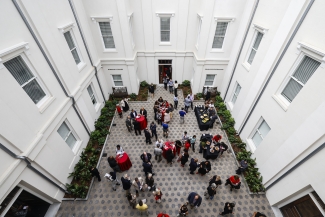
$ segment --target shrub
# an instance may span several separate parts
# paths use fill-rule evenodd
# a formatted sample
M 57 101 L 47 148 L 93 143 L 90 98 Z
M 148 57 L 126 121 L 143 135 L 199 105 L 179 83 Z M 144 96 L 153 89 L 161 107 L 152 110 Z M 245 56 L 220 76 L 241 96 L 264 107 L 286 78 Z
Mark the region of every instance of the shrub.
M 134 100 L 136 99 L 137 95 L 134 93 L 133 92 L 130 96 L 131 99 Z
M 140 84 L 141 87 L 148 87 L 149 85 L 145 80 L 143 81 L 141 81 Z
M 244 160 L 246 160 L 247 162 L 248 158 L 249 160 L 252 154 L 250 151 L 243 150 L 242 152 L 238 152 L 237 154 L 237 158 L 239 161 Z
M 203 98 L 203 94 L 201 93 L 197 93 L 196 95 L 198 99 Z
M 98 139 L 98 143 L 100 146 L 104 145 L 106 138 L 107 137 L 102 137 Z
M 227 110 L 227 109 L 226 105 L 222 102 L 218 103 L 215 103 L 215 107 L 222 111 Z
M 228 138 L 229 142 L 232 143 L 239 143 L 242 141 L 234 135 L 230 135 Z
M 96 130 L 92 132 L 90 136 L 90 139 L 93 141 L 98 141 L 99 138 L 102 137 L 101 132 L 98 130 Z
M 230 127 L 226 129 L 226 132 L 229 134 L 227 135 L 232 135 L 236 134 L 236 130 L 232 127 Z
M 216 98 L 216 103 L 224 102 L 223 101 L 223 100 L 221 96 L 217 95 Z
M 189 80 L 184 80 L 182 83 L 183 86 L 190 86 L 190 84 L 191 84 Z
M 67 190 L 69 192 L 75 196 L 76 197 L 85 198 L 87 195 L 88 186 L 84 185 L 72 184 L 66 184 Z

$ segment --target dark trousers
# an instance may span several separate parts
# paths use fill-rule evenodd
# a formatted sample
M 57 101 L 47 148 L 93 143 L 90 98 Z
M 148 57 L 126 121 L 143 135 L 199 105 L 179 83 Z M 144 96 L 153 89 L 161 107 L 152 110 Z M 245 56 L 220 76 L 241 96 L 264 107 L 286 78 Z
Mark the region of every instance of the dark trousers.
M 169 86 L 169 91 L 172 95 L 173 91 L 173 86 Z
M 162 124 L 162 121 L 158 119 L 157 122 L 158 120 L 158 124 Z
M 157 120 L 157 113 L 155 111 L 154 116 L 154 120 Z
M 96 174 L 95 175 L 99 182 L 101 181 L 100 174 L 98 173 Z
M 135 129 L 135 134 L 138 135 L 137 133 L 139 133 L 140 136 L 141 134 L 141 130 L 140 129 L 136 129 L 135 127 L 134 131 Z
M 177 109 L 178 103 L 178 101 L 174 101 L 174 108 Z
M 193 102 L 191 102 L 191 108 L 193 111 Z
M 167 89 L 167 83 L 164 83 L 164 87 L 166 91 Z
M 174 95 L 177 97 L 178 96 L 177 92 L 177 88 L 174 88 Z
M 185 106 L 185 112 L 188 113 L 188 110 L 189 106 Z
M 195 143 L 191 143 L 192 149 L 194 153 L 195 151 Z
M 152 136 L 151 137 L 155 136 L 155 137 L 157 141 L 157 134 L 156 130 L 152 130 L 151 133 L 152 131 Z
M 146 137 L 146 143 L 149 144 L 147 143 L 152 144 L 150 135 L 149 137 Z

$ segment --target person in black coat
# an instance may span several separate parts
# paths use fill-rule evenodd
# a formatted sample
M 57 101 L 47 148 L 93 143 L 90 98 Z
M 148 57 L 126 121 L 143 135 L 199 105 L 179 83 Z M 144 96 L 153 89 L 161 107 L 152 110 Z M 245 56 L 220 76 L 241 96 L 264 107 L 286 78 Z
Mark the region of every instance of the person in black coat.
M 204 162 L 207 174 L 208 173 L 211 171 L 211 165 L 210 160 L 209 162 L 208 160 Z
M 152 176 L 153 175 L 149 173 L 146 178 L 146 180 L 145 180 L 148 187 L 148 190 L 155 190 L 153 188 L 154 184 L 154 180 Z
M 222 213 L 218 213 L 221 215 L 230 214 L 234 214 L 233 209 L 234 211 L 235 204 L 233 203 L 226 202 L 224 207 L 224 211 Z
M 152 98 L 154 97 L 154 93 L 155 89 L 153 84 L 151 82 L 151 84 L 148 89 L 149 89 L 149 93 L 151 94 Z
M 140 155 L 140 157 L 144 163 L 145 162 L 148 161 L 146 162 L 151 162 L 152 155 L 150 153 L 142 152 L 144 153 Z
M 181 158 L 181 165 L 183 168 L 185 164 L 188 160 L 189 156 L 188 152 L 184 152 L 184 153 Z
M 142 107 L 140 110 L 140 114 L 144 116 L 145 116 L 146 120 L 147 118 L 147 111 Z
M 216 184 L 212 183 L 214 184 L 210 185 L 207 189 L 207 192 L 208 194 L 206 199 L 208 199 L 208 197 L 212 200 L 213 199 L 215 194 L 216 194 L 216 190 L 217 188 Z
M 166 153 L 167 165 L 169 162 L 171 167 L 172 165 L 173 162 L 172 161 L 174 157 L 173 151 L 170 149 L 168 149 Z
M 195 207 L 196 208 L 200 206 L 202 201 L 202 198 L 195 192 L 191 192 L 188 197 L 188 201 L 192 209 L 193 208 Z
M 97 177 L 99 182 L 101 181 L 100 174 L 97 168 L 95 167 L 89 167 L 89 170 L 93 178 L 95 175 Z
M 151 135 L 147 127 L 144 131 L 145 136 L 146 140 L 146 144 L 149 144 L 147 143 L 152 144 L 151 137 Z
M 204 162 L 201 162 L 199 166 L 199 168 L 197 174 L 201 174 L 201 176 L 205 175 L 207 173 L 206 168 Z
M 130 192 L 130 191 L 132 184 L 130 180 L 130 179 L 126 173 L 122 178 L 121 176 L 121 180 L 123 188 L 126 192 L 126 197 Z
M 130 115 L 131 119 L 135 119 L 136 115 L 137 117 L 137 112 L 132 109 Z
M 191 171 L 190 174 L 194 174 L 194 172 L 197 168 L 198 166 L 197 161 L 198 163 L 198 159 L 196 159 L 192 158 L 190 164 L 189 163 L 190 169 L 189 170 Z
M 240 163 L 240 165 L 236 171 L 236 174 L 241 175 L 241 173 L 242 173 L 248 168 L 248 164 L 246 160 L 242 160 Z
M 140 123 L 134 119 L 133 123 L 134 129 L 136 136 L 138 135 L 138 132 L 140 136 L 141 134 L 141 132 Z
M 121 171 L 117 162 L 113 156 L 110 156 L 107 160 L 111 168 L 116 172 L 121 172 Z
M 147 162 L 143 162 L 142 166 L 143 164 L 143 172 L 144 170 L 146 177 L 150 172 L 150 174 L 155 175 L 155 172 L 154 174 L 152 170 L 152 166 L 151 162 L 145 161 Z
M 214 175 L 211 179 L 210 177 L 209 184 L 210 185 L 214 184 L 212 183 L 216 184 L 217 187 L 222 184 L 221 179 L 221 177 L 216 175 Z
M 219 145 L 219 147 L 220 157 L 223 153 L 223 152 L 228 150 L 228 146 L 223 142 L 222 141 Z

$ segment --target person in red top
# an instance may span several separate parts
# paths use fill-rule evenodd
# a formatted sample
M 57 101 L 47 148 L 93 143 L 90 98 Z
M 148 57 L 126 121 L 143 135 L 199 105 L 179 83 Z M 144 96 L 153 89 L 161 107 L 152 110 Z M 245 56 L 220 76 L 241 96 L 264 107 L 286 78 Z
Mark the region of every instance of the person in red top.
M 121 119 L 122 117 L 122 110 L 119 104 L 116 104 L 116 109 L 120 117 Z
M 222 139 L 222 136 L 218 134 L 214 136 L 212 140 L 213 141 L 217 143 Z
M 191 146 L 189 138 L 188 141 L 187 139 L 184 145 L 185 149 L 189 150 L 189 149 Z
M 170 217 L 168 214 L 160 213 L 156 216 L 159 217 Z
M 230 184 L 230 190 L 231 192 L 233 188 L 238 189 L 240 189 L 240 185 L 241 185 L 240 179 L 238 175 L 234 175 L 230 177 L 226 180 L 225 186 L 226 185 Z

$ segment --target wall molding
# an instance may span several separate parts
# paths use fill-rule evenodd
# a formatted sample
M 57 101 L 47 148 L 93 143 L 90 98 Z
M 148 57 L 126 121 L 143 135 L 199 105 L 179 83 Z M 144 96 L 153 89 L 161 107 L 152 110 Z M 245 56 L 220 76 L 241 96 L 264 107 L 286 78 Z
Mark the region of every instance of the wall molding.
M 70 31 L 74 26 L 75 28 L 75 23 L 71 22 L 71 23 L 65 25 L 57 28 L 59 29 L 62 33 L 64 33 Z
M 28 54 L 29 56 L 29 43 L 27 42 L 22 42 L 17 44 L 2 50 L 0 50 L 0 69 L 4 68 L 3 61 L 4 63 L 3 57 L 4 57 L 11 54 L 12 53 L 16 52 L 21 53 L 25 52 L 27 56 Z
M 92 16 L 90 17 L 91 19 L 94 23 L 101 22 L 106 22 L 104 21 L 112 22 L 113 20 L 113 16 Z

